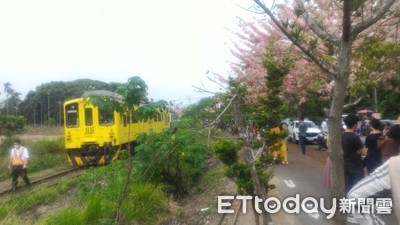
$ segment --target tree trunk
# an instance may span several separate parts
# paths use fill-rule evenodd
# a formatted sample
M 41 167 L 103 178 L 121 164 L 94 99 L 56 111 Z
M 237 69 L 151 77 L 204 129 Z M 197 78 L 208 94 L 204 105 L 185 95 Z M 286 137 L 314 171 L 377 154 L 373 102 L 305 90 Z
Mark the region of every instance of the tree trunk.
M 340 198 L 345 197 L 344 188 L 344 176 L 342 143 L 341 128 L 342 130 L 342 116 L 344 101 L 346 96 L 350 71 L 351 43 L 350 41 L 346 42 L 342 41 L 341 50 L 338 64 L 339 70 L 339 74 L 338 79 L 335 79 L 332 102 L 329 115 L 329 125 L 328 127 L 329 131 L 328 154 L 331 159 L 331 183 L 332 181 L 331 197 L 336 199 L 337 203 Z M 337 207 L 334 219 L 336 224 L 346 224 L 346 215 L 338 211 L 341 207 Z
M 133 157 L 132 153 L 134 147 L 131 141 L 127 144 L 128 152 L 128 164 L 127 168 L 126 179 L 124 185 L 123 185 L 121 194 L 118 199 L 114 216 L 115 219 L 114 224 L 118 225 L 121 221 L 122 217 L 121 216 L 121 207 L 125 198 L 126 198 L 128 186 L 129 186 L 131 177 L 133 170 L 134 166 L 133 165 Z M 130 140 L 130 122 L 128 125 L 128 140 Z
M 263 186 L 261 185 L 257 174 L 255 165 L 254 164 L 254 159 L 252 151 L 250 147 L 249 146 L 249 139 L 248 134 L 244 139 L 244 145 L 243 149 L 246 160 L 247 165 L 250 171 L 251 176 L 254 189 L 254 195 L 257 196 L 265 201 L 267 198 L 267 192 Z M 240 129 L 240 133 L 242 133 L 246 131 L 246 123 L 242 113 L 240 109 L 240 100 L 241 99 L 237 98 L 234 101 L 234 113 L 235 121 Z M 262 215 L 263 220 L 263 224 L 266 225 L 271 224 L 272 219 L 270 214 L 266 212 L 263 212 Z M 258 212 L 253 212 L 256 213 Z

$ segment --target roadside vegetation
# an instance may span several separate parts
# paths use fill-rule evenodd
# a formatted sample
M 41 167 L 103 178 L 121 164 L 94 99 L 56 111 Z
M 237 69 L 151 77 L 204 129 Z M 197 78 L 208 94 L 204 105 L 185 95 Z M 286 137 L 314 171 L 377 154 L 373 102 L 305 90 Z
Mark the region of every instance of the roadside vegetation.
M 208 132 L 202 124 L 190 118 L 183 118 L 179 124 L 178 131 L 174 133 L 169 131 L 159 134 L 142 134 L 135 149 L 134 164 L 134 172 L 131 177 L 132 181 L 128 186 L 126 197 L 121 207 L 121 214 L 120 221 L 127 224 L 161 224 L 167 221 L 184 220 L 185 208 L 179 206 L 179 202 L 185 199 L 191 193 L 198 193 L 207 187 L 203 180 L 207 183 L 211 180 L 220 179 L 222 171 L 217 174 L 214 170 L 209 175 L 206 160 L 213 156 L 206 145 Z M 14 193 L 11 200 L 0 201 L 0 224 L 114 224 L 116 205 L 125 181 L 126 171 L 129 160 L 128 154 L 122 154 L 121 158 L 109 165 L 96 167 L 89 167 L 85 173 L 75 179 L 67 179 L 53 186 Z M 54 140 L 22 141 L 30 150 L 32 159 L 30 163 L 29 174 L 66 164 L 63 149 L 63 138 Z M 8 159 L 8 152 L 12 145 L 13 138 L 7 138 L 1 146 L 2 158 L 2 171 L 0 176 L 2 180 L 9 179 L 9 175 L 7 171 Z M 222 133 L 215 131 L 212 136 L 221 137 Z

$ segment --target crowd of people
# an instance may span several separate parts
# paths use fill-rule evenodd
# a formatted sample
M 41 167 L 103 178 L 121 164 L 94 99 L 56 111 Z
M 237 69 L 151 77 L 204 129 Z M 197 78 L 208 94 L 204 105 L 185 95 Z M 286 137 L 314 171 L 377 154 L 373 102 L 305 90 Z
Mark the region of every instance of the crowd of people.
M 370 128 L 363 144 L 360 138 L 360 132 L 356 132 L 359 125 L 359 117 L 354 114 L 349 114 L 343 119 L 347 129 L 342 133 L 342 140 L 343 158 L 345 185 L 345 193 L 349 199 L 367 198 L 372 196 L 376 198 L 378 193 L 388 194 L 382 190 L 387 190 L 391 182 L 382 183 L 382 178 L 389 179 L 389 165 L 388 161 L 393 157 L 397 157 L 400 149 L 400 124 L 396 124 L 389 127 L 382 124 L 378 119 L 372 118 L 370 121 Z M 356 212 L 352 215 L 348 215 L 348 222 L 363 224 L 385 224 L 372 212 L 360 214 Z M 367 171 L 367 176 L 365 176 L 364 167 Z

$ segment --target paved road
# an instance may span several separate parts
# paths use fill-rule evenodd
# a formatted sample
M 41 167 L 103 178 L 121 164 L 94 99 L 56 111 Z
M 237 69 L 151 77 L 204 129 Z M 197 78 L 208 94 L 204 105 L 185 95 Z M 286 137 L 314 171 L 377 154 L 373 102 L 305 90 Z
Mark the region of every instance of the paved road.
M 317 145 L 307 145 L 307 150 L 306 155 L 302 155 L 299 146 L 288 142 L 288 153 L 289 165 L 276 165 L 274 168 L 274 177 L 271 183 L 275 184 L 277 188 L 269 192 L 269 197 L 276 197 L 282 204 L 288 196 L 294 198 L 298 193 L 298 199 L 301 204 L 306 197 L 312 197 L 317 200 L 317 204 L 321 204 L 320 200 L 330 201 L 330 190 L 324 187 L 323 183 L 324 179 L 324 164 L 327 156 L 326 151 L 318 151 Z M 317 212 L 311 213 L 306 213 L 300 207 L 300 213 L 286 213 L 282 208 L 276 213 L 272 214 L 273 224 L 276 225 L 334 225 L 333 220 L 326 219 L 329 214 L 324 213 L 319 206 Z M 236 225 L 247 225 L 254 224 L 254 219 L 252 213 L 251 207 L 248 207 L 248 213 L 239 215 Z M 388 224 L 394 224 L 390 216 L 381 218 Z M 307 200 L 303 206 L 308 210 L 312 209 L 314 205 L 305 204 L 312 202 Z M 324 202 L 325 209 L 331 209 L 331 202 Z M 286 204 L 291 210 L 290 204 Z M 353 225 L 351 222 L 345 225 Z
M 280 199 L 285 199 L 289 197 L 295 198 L 298 194 L 298 202 L 302 203 L 307 197 L 311 197 L 317 200 L 317 204 L 321 204 L 321 199 L 327 201 L 330 197 L 329 189 L 325 188 L 323 184 L 324 178 L 324 162 L 326 158 L 326 151 L 318 151 L 316 145 L 308 145 L 306 155 L 301 155 L 298 145 L 288 143 L 288 153 L 289 165 L 276 165 L 274 171 L 275 176 L 273 182 L 278 187 L 269 194 L 277 197 Z M 282 210 L 273 216 L 274 225 L 297 225 L 301 224 L 308 225 L 330 225 L 334 223 L 326 218 L 328 214 L 326 214 L 320 210 L 310 213 L 303 212 L 314 208 L 312 201 L 305 201 L 302 208 L 300 205 L 300 213 L 287 213 Z M 325 208 L 330 209 L 330 202 L 323 202 Z

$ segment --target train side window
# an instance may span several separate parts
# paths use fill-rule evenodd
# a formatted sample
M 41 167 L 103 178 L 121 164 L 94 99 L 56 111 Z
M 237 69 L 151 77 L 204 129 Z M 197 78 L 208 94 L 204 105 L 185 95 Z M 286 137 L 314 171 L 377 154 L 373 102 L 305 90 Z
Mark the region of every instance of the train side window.
M 78 127 L 79 125 L 79 116 L 78 103 L 71 103 L 73 104 L 69 104 L 65 107 L 66 115 L 66 127 Z
M 128 112 L 126 116 L 127 118 L 127 122 L 128 124 L 131 123 L 131 115 L 130 114 L 132 113 Z
M 125 113 L 123 116 L 122 114 L 123 126 L 126 127 L 127 125 L 127 116 Z
M 99 109 L 99 124 L 102 125 L 113 125 L 114 123 L 114 111 L 111 109 Z
M 131 115 L 131 119 L 132 123 L 138 123 L 139 122 L 137 118 L 134 114 L 133 112 Z
M 85 108 L 85 125 L 88 126 L 93 126 L 93 112 L 92 108 Z
M 132 123 L 138 123 L 139 122 L 137 118 L 134 114 L 133 112 L 131 115 L 131 119 Z

